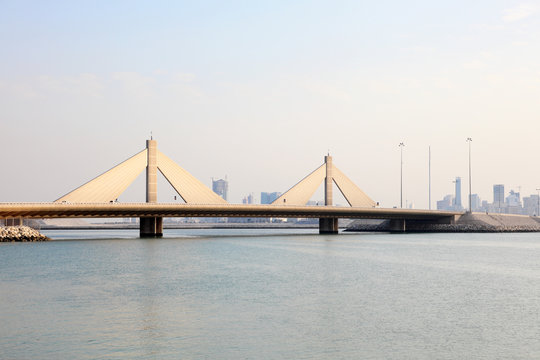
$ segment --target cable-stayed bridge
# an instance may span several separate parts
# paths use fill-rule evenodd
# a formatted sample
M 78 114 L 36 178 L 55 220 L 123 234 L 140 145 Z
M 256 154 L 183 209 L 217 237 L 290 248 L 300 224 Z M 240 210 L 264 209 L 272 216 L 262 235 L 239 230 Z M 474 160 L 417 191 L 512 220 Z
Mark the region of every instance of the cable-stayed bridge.
M 406 231 L 406 221 L 430 223 L 453 223 L 456 216 L 463 214 L 458 212 L 423 210 L 377 208 L 375 202 L 334 165 L 331 156 L 325 156 L 324 163 L 269 205 L 244 205 L 230 204 L 157 149 L 157 140 L 146 140 L 146 148 L 137 154 L 63 196 L 51 203 L 0 203 L 0 218 L 5 219 L 40 218 L 85 218 L 140 217 L 140 237 L 161 237 L 163 232 L 163 217 L 288 217 L 319 218 L 319 233 L 338 233 L 338 218 L 355 218 L 390 219 L 393 231 Z M 146 170 L 146 203 L 119 203 L 115 201 L 144 170 Z M 157 202 L 157 174 L 159 170 L 186 204 L 169 204 Z M 324 182 L 325 206 L 305 206 L 322 182 Z M 333 207 L 333 183 L 337 187 L 351 207 Z

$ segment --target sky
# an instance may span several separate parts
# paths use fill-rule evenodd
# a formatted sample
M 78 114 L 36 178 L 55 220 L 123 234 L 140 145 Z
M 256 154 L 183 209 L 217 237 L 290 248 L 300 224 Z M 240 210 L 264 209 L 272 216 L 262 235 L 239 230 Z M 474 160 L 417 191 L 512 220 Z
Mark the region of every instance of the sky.
M 212 177 L 229 179 L 230 202 L 237 202 L 250 193 L 285 191 L 321 164 L 329 151 L 336 166 L 383 207 L 400 206 L 400 143 L 403 142 L 403 202 L 418 208 L 428 208 L 428 151 L 431 147 L 432 204 L 453 192 L 455 176 L 463 177 L 463 200 L 468 196 L 468 137 L 473 139 L 471 144 L 472 192 L 491 202 L 493 184 L 503 184 L 527 197 L 540 187 L 539 151 L 540 109 L 540 1 L 504 1 L 500 0 L 454 1 L 226 1 L 12 1 L 0 0 L 0 136 L 3 150 L 0 183 L 0 202 L 53 201 L 143 149 L 151 133 L 161 151 L 210 187 Z M 144 201 L 144 174 L 120 197 L 119 201 Z M 176 192 L 161 178 L 158 184 L 158 201 L 171 202 Z M 320 189 L 313 199 L 324 198 Z

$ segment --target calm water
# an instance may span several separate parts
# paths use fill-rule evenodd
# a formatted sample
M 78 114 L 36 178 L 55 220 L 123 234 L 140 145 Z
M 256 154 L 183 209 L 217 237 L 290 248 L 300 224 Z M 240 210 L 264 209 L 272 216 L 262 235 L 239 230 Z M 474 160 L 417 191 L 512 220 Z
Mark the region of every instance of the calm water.
M 135 231 L 46 232 L 58 242 L 0 244 L 0 359 L 416 359 L 540 359 L 540 234 L 364 234 L 320 236 L 309 232 L 209 230 L 169 230 L 161 240 L 139 240 Z

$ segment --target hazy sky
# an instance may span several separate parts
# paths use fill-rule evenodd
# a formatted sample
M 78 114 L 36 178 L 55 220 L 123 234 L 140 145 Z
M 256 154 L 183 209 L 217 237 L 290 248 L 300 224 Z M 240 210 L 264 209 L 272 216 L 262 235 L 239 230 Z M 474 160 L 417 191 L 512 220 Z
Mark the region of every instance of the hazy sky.
M 0 201 L 52 201 L 143 149 L 152 131 L 162 151 L 210 187 L 211 177 L 228 177 L 232 203 L 251 192 L 286 190 L 322 163 L 329 149 L 336 165 L 377 202 L 386 207 L 399 205 L 400 154 L 398 144 L 404 141 L 404 199 L 420 208 L 428 208 L 428 145 L 432 150 L 432 203 L 453 191 L 453 178 L 463 176 L 463 200 L 467 199 L 467 137 L 472 137 L 473 192 L 492 202 L 492 185 L 499 182 L 528 196 L 540 187 L 539 139 L 540 129 L 540 1 L 527 2 L 492 0 L 462 1 L 166 1 L 0 1 L 0 127 L 3 152 Z M 145 201 L 142 177 L 119 200 L 123 201 Z M 162 179 L 158 191 L 160 201 L 170 201 L 175 193 Z

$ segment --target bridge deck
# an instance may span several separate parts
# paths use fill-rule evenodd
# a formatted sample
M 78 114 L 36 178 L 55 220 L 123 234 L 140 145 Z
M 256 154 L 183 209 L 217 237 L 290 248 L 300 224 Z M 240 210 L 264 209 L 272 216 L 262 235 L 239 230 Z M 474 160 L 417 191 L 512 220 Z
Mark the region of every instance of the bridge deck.
M 98 218 L 123 217 L 273 217 L 322 218 L 367 218 L 378 219 L 433 220 L 448 218 L 464 214 L 461 212 L 429 210 L 345 207 L 327 206 L 258 205 L 242 205 L 228 204 L 210 205 L 176 204 L 161 203 L 157 204 L 141 203 L 0 203 L 0 218 L 15 218 L 19 217 L 30 218 Z

